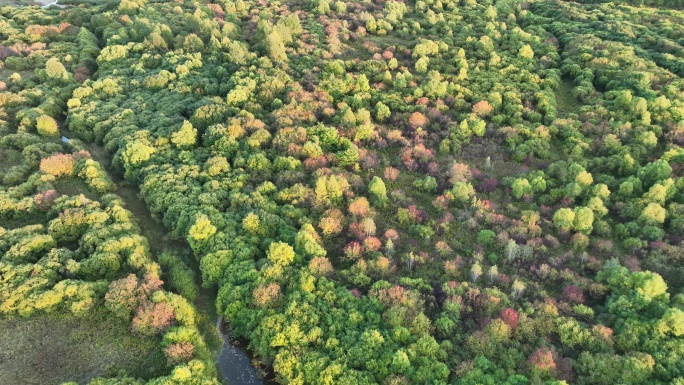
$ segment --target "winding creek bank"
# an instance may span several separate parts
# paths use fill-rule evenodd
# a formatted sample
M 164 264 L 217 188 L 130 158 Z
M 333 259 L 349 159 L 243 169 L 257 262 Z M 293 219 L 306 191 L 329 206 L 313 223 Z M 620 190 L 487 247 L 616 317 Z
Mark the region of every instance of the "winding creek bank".
M 246 341 L 236 340 L 232 338 L 223 321 L 223 316 L 219 316 L 216 322 L 216 329 L 222 340 L 222 346 L 217 358 L 217 368 L 222 379 L 225 385 L 273 385 L 277 383 L 273 380 L 273 373 L 265 373 L 261 372 L 252 364 L 253 358 L 246 349 Z
M 42 8 L 47 8 L 54 5 L 55 6 L 61 8 L 65 8 L 66 6 L 67 5 L 60 4 L 59 5 L 58 0 L 33 0 L 34 3 Z
M 264 380 L 260 377 L 274 377 L 272 371 L 265 371 L 253 366 L 253 357 L 247 350 L 246 341 L 232 338 L 227 330 L 223 317 L 217 314 L 216 305 L 216 293 L 212 290 L 201 287 L 201 282 L 197 282 L 198 294 L 194 302 L 200 321 L 199 328 L 211 352 L 214 356 L 219 377 L 225 385 L 273 385 L 277 383 L 271 379 Z M 164 225 L 156 220 L 139 194 L 138 189 L 127 182 L 117 173 L 112 170 L 111 160 L 103 148 L 94 143 L 79 141 L 77 146 L 88 151 L 93 159 L 102 165 L 116 186 L 114 192 L 123 199 L 127 207 L 137 219 L 142 235 L 148 239 L 152 253 L 158 255 L 166 249 L 171 249 L 191 255 L 190 247 L 184 242 L 170 239 Z M 72 134 L 64 127 L 60 133 L 66 138 L 73 138 Z M 197 277 L 200 277 L 198 265 L 193 259 L 193 267 Z

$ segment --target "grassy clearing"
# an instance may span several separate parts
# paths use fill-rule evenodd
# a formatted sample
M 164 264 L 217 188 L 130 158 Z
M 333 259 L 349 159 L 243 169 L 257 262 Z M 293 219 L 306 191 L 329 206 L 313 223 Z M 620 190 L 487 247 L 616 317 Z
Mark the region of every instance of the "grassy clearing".
M 18 318 L 0 320 L 0 384 L 6 385 L 57 384 L 68 381 L 75 381 L 85 383 L 92 378 L 100 376 L 113 376 L 125 372 L 137 377 L 149 378 L 161 375 L 166 369 L 165 359 L 159 347 L 159 338 L 141 338 L 129 332 L 127 323 L 122 322 L 103 310 L 98 310 L 83 319 L 68 315 L 44 315 L 27 319 Z
M 46 225 L 45 221 L 44 216 L 39 213 L 33 213 L 17 219 L 8 219 L 4 220 L 0 223 L 0 227 L 7 229 L 15 229 L 30 225 L 39 224 Z
M 211 353 L 216 355 L 221 348 L 223 341 L 216 328 L 218 316 L 216 308 L 216 298 L 217 294 L 213 289 L 201 288 L 200 287 L 197 298 L 194 303 L 197 310 L 199 320 L 198 326 Z
M 12 149 L 5 149 L 0 151 L 0 169 L 5 170 L 17 165 L 21 164 L 22 160 L 22 155 L 19 151 Z
M 98 200 L 99 197 L 97 193 L 91 190 L 87 184 L 83 180 L 76 177 L 68 177 L 66 178 L 60 178 L 56 180 L 53 184 L 56 190 L 62 194 L 72 196 L 77 196 L 81 194 L 92 200 Z
M 563 78 L 558 89 L 555 93 L 557 105 L 557 109 L 559 116 L 562 116 L 569 113 L 573 113 L 577 111 L 581 105 L 573 95 L 574 84 L 571 79 Z

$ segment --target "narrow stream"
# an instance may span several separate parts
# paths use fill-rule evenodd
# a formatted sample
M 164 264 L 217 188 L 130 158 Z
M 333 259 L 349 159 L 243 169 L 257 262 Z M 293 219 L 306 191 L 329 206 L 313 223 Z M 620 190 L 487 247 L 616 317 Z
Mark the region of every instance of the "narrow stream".
M 209 293 L 208 290 L 201 289 L 195 302 L 198 312 L 203 312 L 205 317 L 211 321 L 216 317 L 216 332 L 221 340 L 216 347 L 216 364 L 220 378 L 225 385 L 256 385 L 277 384 L 273 381 L 264 382 L 259 375 L 259 371 L 253 366 L 251 356 L 246 350 L 246 344 L 242 341 L 230 338 L 230 334 L 224 330 L 223 316 L 216 316 L 215 293 Z M 168 240 L 166 228 L 158 221 L 154 219 L 146 204 L 140 196 L 136 187 L 132 186 L 111 170 L 111 160 L 103 148 L 94 143 L 81 142 L 84 149 L 88 150 L 92 158 L 103 166 L 116 186 L 115 192 L 126 202 L 126 206 L 136 217 L 140 226 L 142 235 L 147 238 L 154 253 L 160 253 L 164 247 L 173 244 L 174 249 L 185 249 L 189 251 L 187 244 L 181 242 Z M 64 127 L 61 132 L 66 140 L 73 135 Z M 214 333 L 210 329 L 202 333 Z M 205 339 L 210 340 L 212 336 L 206 335 Z
M 42 8 L 47 8 L 53 5 L 54 5 L 60 8 L 64 8 L 66 6 L 61 4 L 60 3 L 59 5 L 58 0 L 33 0 L 36 5 L 38 5 Z
M 238 341 L 231 340 L 230 334 L 224 331 L 223 317 L 221 315 L 217 320 L 216 328 L 223 341 L 222 347 L 217 357 L 217 368 L 225 385 L 264 385 L 264 381 L 260 377 L 256 369 L 252 364 L 250 355 L 240 346 Z

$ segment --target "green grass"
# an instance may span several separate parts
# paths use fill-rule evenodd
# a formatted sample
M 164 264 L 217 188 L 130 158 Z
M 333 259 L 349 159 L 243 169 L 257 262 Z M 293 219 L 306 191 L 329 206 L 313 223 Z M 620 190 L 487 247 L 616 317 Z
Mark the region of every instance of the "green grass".
M 572 92 L 575 86 L 571 79 L 563 78 L 558 89 L 555 93 L 557 105 L 557 109 L 559 116 L 562 116 L 569 113 L 573 113 L 577 111 L 581 105 L 573 95 Z
M 120 373 L 127 373 L 136 377 L 150 378 L 162 375 L 166 369 L 165 359 L 159 347 L 159 337 L 140 338 L 128 331 L 128 324 L 116 319 L 109 313 L 104 310 L 97 310 L 85 318 L 79 318 L 69 315 L 39 315 L 26 319 L 20 318 L 0 320 L 0 385 L 43 385 L 58 384 L 68 381 L 86 382 L 95 377 L 102 376 L 115 376 Z
M 13 149 L 2 149 L 0 152 L 0 169 L 7 170 L 12 167 L 21 164 L 23 160 L 21 152 Z
M 54 183 L 55 190 L 64 195 L 75 196 L 82 194 L 88 198 L 94 200 L 98 200 L 99 196 L 96 192 L 92 191 L 89 187 L 83 180 L 76 177 L 68 177 L 66 178 L 61 178 L 57 179 Z
M 45 225 L 46 223 L 44 216 L 42 213 L 33 212 L 19 218 L 15 219 L 7 219 L 3 220 L 0 226 L 6 229 L 15 229 L 30 225 L 39 224 Z
M 208 348 L 213 355 L 217 355 L 222 345 L 223 341 L 217 331 L 216 326 L 218 316 L 216 306 L 216 301 L 217 293 L 212 289 L 202 288 L 200 287 L 197 298 L 194 303 L 194 304 L 197 309 L 198 319 L 198 326 Z

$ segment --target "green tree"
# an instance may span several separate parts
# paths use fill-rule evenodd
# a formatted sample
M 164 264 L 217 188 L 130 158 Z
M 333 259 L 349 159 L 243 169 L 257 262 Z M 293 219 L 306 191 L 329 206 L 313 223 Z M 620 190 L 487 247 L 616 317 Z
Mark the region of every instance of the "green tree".
M 570 230 L 573 226 L 575 218 L 575 212 L 568 208 L 562 208 L 557 210 L 553 217 L 553 221 L 556 227 L 567 230 Z
M 282 242 L 272 242 L 269 246 L 267 253 L 267 258 L 275 265 L 284 267 L 290 265 L 294 261 L 295 257 L 295 253 L 293 248 L 289 244 Z
M 532 193 L 532 187 L 529 182 L 526 178 L 519 178 L 514 181 L 512 185 L 513 195 L 518 199 L 527 194 Z
M 672 172 L 672 169 L 667 161 L 661 159 L 654 162 L 648 164 L 642 168 L 638 172 L 638 177 L 643 183 L 645 188 L 649 188 L 658 181 L 663 180 L 669 178 Z
M 183 123 L 180 129 L 171 135 L 171 142 L 180 148 L 185 149 L 194 146 L 196 143 L 197 131 L 187 119 Z
M 684 313 L 681 309 L 675 308 L 669 308 L 665 313 L 658 323 L 657 329 L 659 333 L 664 334 L 670 334 L 676 337 L 680 337 L 684 335 Z
M 643 210 L 639 218 L 647 223 L 656 224 L 660 224 L 664 223 L 666 218 L 667 212 L 664 208 L 657 203 L 649 203 Z
M 320 257 L 325 257 L 327 253 L 324 247 L 321 246 L 320 242 L 320 238 L 313 226 L 310 224 L 304 224 L 295 237 L 295 247 L 298 253 L 311 258 Z
M 573 211 L 574 213 L 573 226 L 572 226 L 574 230 L 584 233 L 590 233 L 593 228 L 594 215 L 592 210 L 587 207 L 576 207 Z M 554 218 L 555 221 L 555 215 Z
M 380 122 L 382 122 L 386 120 L 391 116 L 391 112 L 389 107 L 384 104 L 380 101 L 376 104 L 375 111 L 376 115 L 376 119 Z
M 530 45 L 528 44 L 527 44 L 520 48 L 518 55 L 519 57 L 527 60 L 531 60 L 534 56 L 534 52 Z
M 194 223 L 190 228 L 188 234 L 188 239 L 191 241 L 205 241 L 217 232 L 217 227 L 213 226 L 209 218 L 204 214 L 199 213 L 195 215 L 195 219 Z
M 386 188 L 385 184 L 381 178 L 374 176 L 368 185 L 368 189 L 370 194 L 371 201 L 378 207 L 384 207 L 387 201 Z
M 47 60 L 45 70 L 46 68 L 46 74 L 50 79 L 59 80 L 69 80 L 69 74 L 64 66 L 57 57 L 53 57 Z
M 155 150 L 154 148 L 138 141 L 134 141 L 127 144 L 122 154 L 122 158 L 125 164 L 136 166 L 141 164 L 145 162 L 150 159 Z

